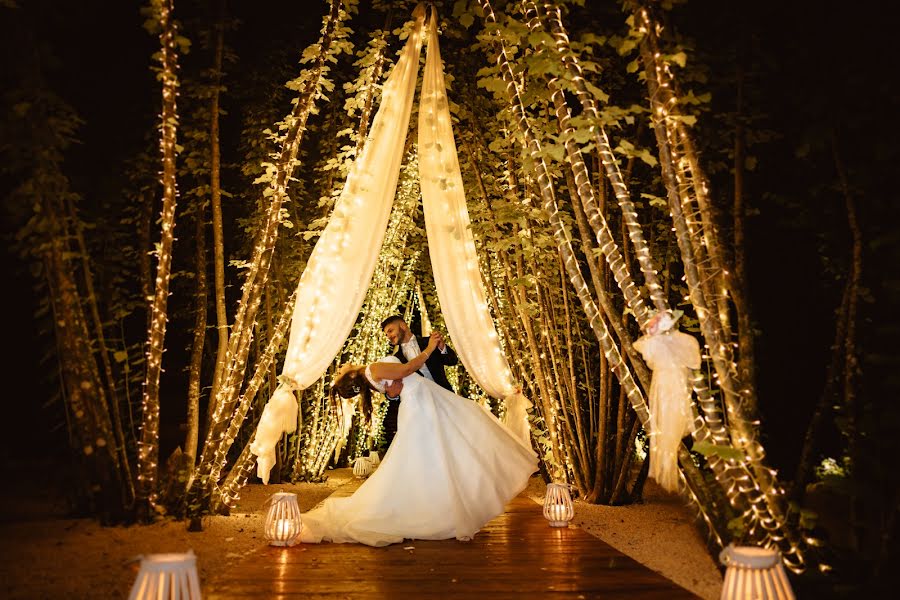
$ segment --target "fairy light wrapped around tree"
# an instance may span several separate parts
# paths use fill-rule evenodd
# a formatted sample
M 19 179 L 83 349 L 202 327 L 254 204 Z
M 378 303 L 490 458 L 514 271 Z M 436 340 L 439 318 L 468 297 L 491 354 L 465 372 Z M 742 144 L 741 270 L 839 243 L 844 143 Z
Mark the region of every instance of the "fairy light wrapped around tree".
M 265 525 L 265 536 L 271 546 L 293 546 L 298 540 L 302 527 L 301 515 L 295 493 L 278 492 L 271 497 Z
M 690 372 L 701 367 L 701 357 L 699 343 L 694 337 L 677 330 L 675 325 L 682 311 L 663 311 L 657 313 L 647 322 L 644 335 L 633 344 L 642 355 L 648 366 L 653 372 L 649 393 L 650 455 L 649 475 L 668 491 L 677 491 L 679 482 L 677 455 L 681 439 L 691 433 L 692 422 Z

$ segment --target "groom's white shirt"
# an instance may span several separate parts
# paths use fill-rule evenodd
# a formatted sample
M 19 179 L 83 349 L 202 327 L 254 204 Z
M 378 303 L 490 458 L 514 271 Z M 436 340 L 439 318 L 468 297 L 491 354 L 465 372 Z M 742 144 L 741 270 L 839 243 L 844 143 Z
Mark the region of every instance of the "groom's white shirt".
M 408 342 L 402 343 L 400 345 L 404 355 L 408 360 L 412 360 L 422 352 L 415 336 L 413 335 Z M 435 381 L 427 366 L 423 364 L 423 365 L 419 370 L 419 372 L 428 379 Z
M 421 349 L 418 343 L 415 335 L 413 335 L 408 342 L 399 344 L 402 351 L 407 360 L 411 360 L 421 353 Z M 422 375 L 431 380 L 435 381 L 427 366 L 423 364 L 423 365 L 419 371 Z M 439 351 L 443 354 L 447 354 L 447 349 L 446 346 Z

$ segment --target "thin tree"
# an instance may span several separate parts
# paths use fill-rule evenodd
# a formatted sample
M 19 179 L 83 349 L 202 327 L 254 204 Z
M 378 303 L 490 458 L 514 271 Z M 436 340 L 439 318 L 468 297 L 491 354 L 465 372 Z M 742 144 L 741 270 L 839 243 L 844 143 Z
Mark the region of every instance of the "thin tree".
M 306 128 L 306 122 L 320 95 L 329 69 L 328 60 L 333 54 L 346 49 L 345 43 L 335 44 L 336 39 L 347 36 L 346 28 L 339 27 L 342 20 L 348 18 L 340 0 L 332 0 L 324 22 L 320 40 L 304 52 L 304 62 L 311 62 L 312 66 L 290 85 L 300 92 L 291 113 L 279 127 L 285 132 L 281 139 L 281 149 L 276 162 L 267 165 L 266 186 L 263 197 L 266 208 L 263 223 L 259 231 L 246 274 L 241 298 L 228 342 L 224 370 L 216 396 L 211 399 L 211 418 L 201 457 L 193 476 L 193 483 L 188 499 L 190 512 L 195 516 L 208 509 L 211 499 L 218 495 L 217 486 L 218 475 L 224 466 L 221 461 L 235 440 L 226 434 L 235 415 L 235 409 L 240 399 L 240 390 L 250 350 L 257 312 L 262 301 L 280 223 L 282 206 L 287 196 L 288 187 L 297 164 L 297 156 Z
M 136 507 L 138 517 L 146 521 L 151 517 L 157 498 L 159 435 L 159 384 L 166 331 L 167 311 L 177 195 L 176 182 L 176 137 L 178 120 L 176 102 L 178 85 L 177 68 L 177 25 L 173 17 L 174 0 L 151 0 L 149 11 L 152 17 L 147 26 L 159 36 L 161 49 L 156 56 L 159 62 L 158 75 L 162 85 L 162 103 L 160 129 L 160 143 L 162 166 L 163 205 L 161 217 L 161 238 L 156 250 L 157 266 L 154 295 L 151 304 L 147 348 L 146 372 L 142 401 L 142 421 L 138 455 L 138 484 Z
M 229 331 L 225 300 L 224 239 L 221 200 L 221 165 L 219 135 L 221 82 L 223 71 L 225 16 L 225 0 L 218 0 L 219 9 L 214 30 L 215 34 L 213 41 L 214 54 L 212 72 L 212 85 L 210 101 L 210 202 L 212 215 L 213 249 L 214 295 L 216 317 L 217 349 L 213 382 L 210 398 L 216 398 L 227 354 Z

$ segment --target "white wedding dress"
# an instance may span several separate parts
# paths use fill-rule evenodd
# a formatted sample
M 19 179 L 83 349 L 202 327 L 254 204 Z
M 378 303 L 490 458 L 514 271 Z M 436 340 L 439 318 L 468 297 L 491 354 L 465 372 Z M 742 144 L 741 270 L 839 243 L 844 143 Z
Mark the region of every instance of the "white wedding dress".
M 403 380 L 396 436 L 376 471 L 349 497 L 326 499 L 322 505 L 302 515 L 301 541 L 306 543 L 333 542 L 356 542 L 374 546 L 382 546 L 410 539 L 470 539 L 489 521 L 503 512 L 507 503 L 526 487 L 529 477 L 537 470 L 537 456 L 505 427 L 485 408 L 448 390 L 417 374 L 412 374 Z M 389 356 L 379 362 L 400 362 L 395 356 Z M 372 382 L 381 389 L 385 382 Z

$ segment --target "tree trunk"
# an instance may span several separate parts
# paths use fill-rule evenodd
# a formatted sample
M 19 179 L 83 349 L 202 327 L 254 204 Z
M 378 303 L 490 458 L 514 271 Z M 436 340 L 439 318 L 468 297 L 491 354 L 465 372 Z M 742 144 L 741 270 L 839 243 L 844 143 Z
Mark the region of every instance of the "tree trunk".
M 732 297 L 737 317 L 738 344 L 739 348 L 738 371 L 740 380 L 747 383 L 747 393 L 744 398 L 744 404 L 751 414 L 756 414 L 757 408 L 755 362 L 755 337 L 753 330 L 749 290 L 749 281 L 746 271 L 746 264 L 744 232 L 744 221 L 746 213 L 744 190 L 745 141 L 742 110 L 743 72 L 738 66 L 735 134 L 733 174 L 734 189 L 733 216 L 733 257 L 734 271 Z
M 219 0 L 220 11 L 215 29 L 212 94 L 210 100 L 210 195 L 212 218 L 214 270 L 214 294 L 216 314 L 217 348 L 213 382 L 210 398 L 217 398 L 222 375 L 227 358 L 229 332 L 225 301 L 225 278 L 223 221 L 222 217 L 220 173 L 221 169 L 219 132 L 221 81 L 223 68 L 225 4 L 224 0 Z
M 636 256 L 652 301 L 657 310 L 665 310 L 668 303 L 657 280 L 657 272 L 637 218 L 637 212 L 631 199 L 625 180 L 620 172 L 618 161 L 613 153 L 606 131 L 603 127 L 595 125 L 593 129 L 595 134 L 594 139 L 605 171 L 622 212 L 622 217 L 629 232 L 629 238 L 634 246 Z M 546 28 L 553 36 L 555 44 L 561 55 L 562 63 L 573 83 L 576 95 L 579 100 L 586 115 L 596 123 L 601 122 L 595 100 L 586 85 L 581 68 L 569 46 L 568 35 L 563 25 L 559 9 L 548 4 L 542 4 L 539 8 L 535 2 L 528 2 L 529 10 L 550 24 Z M 648 316 L 639 304 L 631 308 L 642 325 Z M 615 268 L 611 260 L 610 268 L 615 272 Z
M 341 0 L 332 0 L 319 45 L 319 53 L 310 71 L 313 75 L 307 79 L 292 112 L 285 121 L 286 132 L 270 185 L 264 193 L 263 203 L 267 206 L 265 222 L 257 238 L 242 290 L 242 295 L 229 339 L 225 368 L 216 397 L 211 399 L 211 419 L 198 468 L 193 478 L 192 496 L 208 496 L 216 482 L 209 478 L 210 472 L 220 470 L 224 465 L 212 463 L 212 456 L 223 456 L 219 449 L 225 441 L 224 433 L 232 420 L 246 366 L 257 311 L 261 302 L 280 222 L 281 206 L 287 195 L 287 189 L 296 165 L 296 159 L 306 126 L 307 119 L 313 107 L 335 36 L 338 21 L 347 16 L 341 12 Z M 192 510 L 206 510 L 208 502 L 189 499 Z
M 202 201 L 198 200 L 195 213 L 195 279 L 196 283 L 195 296 L 195 320 L 189 366 L 189 373 L 186 433 L 184 448 L 185 461 L 192 470 L 195 464 L 198 450 L 199 438 L 201 382 L 201 369 L 206 336 L 208 295 L 205 229 L 206 225 Z
M 497 63 L 509 92 L 509 100 L 526 147 L 532 161 L 544 210 L 550 221 L 551 228 L 571 284 L 574 288 L 591 327 L 609 361 L 610 367 L 619 379 L 642 422 L 649 420 L 649 413 L 643 394 L 636 384 L 617 347 L 612 343 L 609 332 L 602 320 L 585 282 L 572 247 L 571 237 L 560 216 L 551 178 L 542 156 L 541 146 L 530 125 L 518 88 L 517 79 L 509 63 L 503 40 L 496 40 L 498 51 Z M 479 0 L 486 22 L 492 30 L 498 25 L 489 0 Z
M 851 264 L 847 284 L 846 336 L 843 342 L 844 354 L 844 368 L 842 386 L 842 412 L 847 417 L 846 433 L 848 444 L 848 452 L 852 460 L 859 461 L 859 444 L 863 435 L 859 423 L 862 416 L 856 393 L 856 380 L 859 370 L 856 342 L 856 326 L 862 271 L 862 262 L 863 240 L 857 212 L 855 196 L 851 188 L 845 168 L 839 151 L 837 133 L 833 130 L 831 134 L 831 150 L 840 188 L 844 199 L 848 225 L 851 235 Z M 859 524 L 862 520 L 860 514 L 864 511 L 858 490 L 854 489 L 851 496 L 850 517 L 852 537 L 851 544 L 857 546 L 862 535 Z
M 806 484 L 810 481 L 817 456 L 817 447 L 819 435 L 826 416 L 832 413 L 831 407 L 838 405 L 838 395 L 843 378 L 845 359 L 848 315 L 849 311 L 849 300 L 851 289 L 849 278 L 844 287 L 841 304 L 836 311 L 835 337 L 831 346 L 831 360 L 828 367 L 822 392 L 814 408 L 807 427 L 790 494 L 792 500 L 799 502 L 804 498 Z
M 122 505 L 127 506 L 134 500 L 135 490 L 128 456 L 112 364 L 101 317 L 87 248 L 84 238 L 84 233 L 71 200 L 66 200 L 67 212 L 75 230 L 75 236 L 81 258 L 84 282 L 97 349 L 103 369 L 106 396 L 109 405 L 106 418 L 110 420 L 115 437 L 110 443 L 123 486 L 122 491 Z
M 47 222 L 48 238 L 41 246 L 41 257 L 49 289 L 63 390 L 71 420 L 70 425 L 80 462 L 87 467 L 86 493 L 93 509 L 105 524 L 120 521 L 124 514 L 122 473 L 117 466 L 116 445 L 107 409 L 101 376 L 89 344 L 91 338 L 74 274 L 77 270 L 70 256 L 78 256 L 68 246 L 66 241 L 71 237 L 63 221 L 66 211 L 57 189 L 38 197 Z
M 708 393 L 700 373 L 695 372 L 692 383 L 704 389 L 697 392 L 706 416 L 710 431 L 697 430 L 695 439 L 703 439 L 712 433 L 715 439 L 727 430 L 734 446 L 744 453 L 742 460 L 734 461 L 722 473 L 719 459 L 713 459 L 708 463 L 723 476 L 729 471 L 737 471 L 736 477 L 754 484 L 726 487 L 730 498 L 737 505 L 745 501 L 750 505 L 748 539 L 774 543 L 781 548 L 786 561 L 796 568 L 803 568 L 802 543 L 787 521 L 784 509 L 781 490 L 774 478 L 774 472 L 763 465 L 764 450 L 755 437 L 756 431 L 751 419 L 745 413 L 740 396 L 744 388 L 738 379 L 726 323 L 716 298 L 709 299 L 708 286 L 719 271 L 716 247 L 711 248 L 708 257 L 711 265 L 701 266 L 698 259 L 699 243 L 695 236 L 707 235 L 706 243 L 716 246 L 714 227 L 699 229 L 708 225 L 688 220 L 686 210 L 694 211 L 693 203 L 699 200 L 690 185 L 703 187 L 705 183 L 697 165 L 686 157 L 692 171 L 690 178 L 677 172 L 675 148 L 686 148 L 686 154 L 691 152 L 686 133 L 678 128 L 670 110 L 677 105 L 666 66 L 660 63 L 661 57 L 656 41 L 658 26 L 650 17 L 648 10 L 635 2 L 631 2 L 635 24 L 642 35 L 639 45 L 651 103 L 652 122 L 659 152 L 661 168 L 691 301 L 696 311 L 729 416 L 729 429 L 725 429 L 715 412 L 707 410 L 703 396 Z M 753 493 L 754 488 L 763 493 Z
M 163 205 L 161 220 L 161 238 L 158 250 L 155 289 L 150 311 L 150 325 L 147 337 L 147 363 L 142 402 L 142 422 L 138 456 L 138 488 L 136 506 L 138 517 L 146 521 L 152 517 L 158 494 L 159 406 L 159 383 L 165 339 L 170 275 L 177 195 L 176 184 L 176 143 L 177 121 L 176 99 L 178 86 L 176 41 L 177 27 L 172 14 L 174 0 L 153 0 L 152 6 L 159 28 L 162 93 L 162 102 L 160 135 L 162 167 Z

